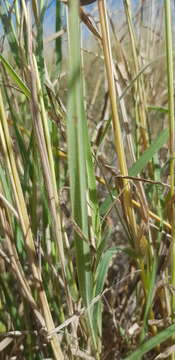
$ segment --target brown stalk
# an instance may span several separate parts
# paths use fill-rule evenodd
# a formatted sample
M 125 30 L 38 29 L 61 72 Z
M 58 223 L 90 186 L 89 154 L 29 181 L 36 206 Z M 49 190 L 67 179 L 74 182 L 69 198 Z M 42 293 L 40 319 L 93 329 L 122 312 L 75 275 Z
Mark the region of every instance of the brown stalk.
M 102 38 L 102 43 L 107 76 L 108 81 L 110 101 L 111 101 L 112 118 L 114 133 L 114 140 L 119 163 L 120 171 L 122 175 L 128 175 L 128 173 L 126 161 L 123 144 L 119 118 L 118 111 L 115 86 L 114 77 L 113 65 L 110 41 L 109 32 L 107 22 L 107 18 L 105 2 L 104 0 L 98 0 L 98 3 L 100 19 Z M 137 240 L 137 227 L 134 213 L 131 200 L 131 195 L 130 188 L 128 180 L 124 179 L 123 178 L 122 182 L 125 189 L 123 196 L 123 202 L 124 212 L 127 219 L 127 223 L 131 231 L 135 244 L 136 248 L 138 247 Z

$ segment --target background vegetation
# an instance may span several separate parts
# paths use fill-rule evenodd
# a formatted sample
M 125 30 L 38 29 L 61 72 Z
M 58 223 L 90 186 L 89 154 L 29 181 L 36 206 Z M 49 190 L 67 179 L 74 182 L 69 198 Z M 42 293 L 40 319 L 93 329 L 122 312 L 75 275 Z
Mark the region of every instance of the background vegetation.
M 175 145 L 174 135 L 173 18 L 174 10 L 172 1 L 143 0 L 137 1 L 123 0 L 120 5 L 99 0 L 90 7 L 79 7 L 79 0 L 70 1 L 69 7 L 57 0 L 55 7 L 53 35 L 44 34 L 44 23 L 50 5 L 48 1 L 1 0 L 0 5 L 0 18 L 2 27 L 0 65 L 0 269 L 0 358 L 5 359 L 123 359 L 127 360 L 150 359 L 175 359 L 174 333 L 175 329 L 175 240 L 174 173 Z

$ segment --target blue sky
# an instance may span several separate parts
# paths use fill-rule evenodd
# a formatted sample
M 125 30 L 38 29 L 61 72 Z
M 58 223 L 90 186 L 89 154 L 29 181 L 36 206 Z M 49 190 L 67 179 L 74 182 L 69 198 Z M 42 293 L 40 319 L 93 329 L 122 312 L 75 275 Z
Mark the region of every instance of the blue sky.
M 48 4 L 47 9 L 45 16 L 44 26 L 45 32 L 46 35 L 54 32 L 55 20 L 55 9 L 56 1 L 59 1 L 57 0 L 44 0 L 43 2 L 46 4 Z M 93 9 L 94 5 L 92 4 L 93 5 L 86 6 L 86 10 L 89 11 L 90 11 Z M 118 2 L 118 6 L 122 7 L 121 6 L 122 0 L 117 0 Z M 2 25 L 0 20 L 0 35 L 2 32 Z M 114 2 L 115 0 L 108 0 L 106 1 L 112 3 L 112 1 Z M 5 1 L 6 0 L 0 0 L 0 2 L 2 1 L 2 5 L 3 3 L 4 5 Z M 9 0 L 9 3 L 12 4 L 13 2 L 13 0 Z M 63 7 L 64 9 L 64 4 Z
M 55 18 L 55 8 L 56 0 L 52 0 L 48 1 L 48 9 L 46 13 L 45 20 L 45 27 L 44 25 L 45 30 L 45 34 L 50 34 L 54 32 Z M 121 10 L 123 7 L 123 0 L 106 0 L 108 5 L 116 11 L 121 11 Z M 83 8 L 88 12 L 92 11 L 96 5 L 94 4 L 92 4 Z M 137 0 L 132 0 L 132 5 L 135 6 L 137 5 L 139 1 Z M 116 5 L 117 2 L 117 7 Z M 146 0 L 148 1 L 150 0 Z
M 56 0 L 51 0 L 48 2 L 49 6 L 48 9 L 46 13 L 45 20 L 45 31 L 49 33 L 53 32 L 54 31 L 55 17 L 55 8 Z M 85 7 L 86 11 L 92 11 L 95 5 L 93 4 L 90 5 Z M 120 9 L 122 5 L 122 0 L 117 0 L 118 4 L 117 5 Z M 110 2 L 110 5 L 116 1 L 114 0 L 107 0 L 107 2 Z
M 45 16 L 44 25 L 44 35 L 47 36 L 48 36 L 54 33 L 55 31 L 55 9 L 56 1 L 59 1 L 57 0 L 43 0 L 44 3 L 49 5 L 48 6 Z M 110 9 L 114 10 L 115 15 L 123 9 L 123 0 L 107 0 L 107 6 L 108 4 Z M 94 11 L 93 10 L 96 5 L 94 2 L 94 4 L 87 6 L 84 9 L 88 12 Z M 133 7 L 134 7 L 139 4 L 139 0 L 131 0 Z M 2 26 L 0 21 L 0 36 L 2 32 Z M 149 7 L 150 0 L 146 0 Z M 12 3 L 13 1 L 14 0 L 9 0 L 9 3 Z M 3 3 L 5 3 L 5 0 L 3 0 Z M 63 8 L 64 10 L 64 6 L 63 4 Z M 160 1 L 162 0 L 158 0 Z

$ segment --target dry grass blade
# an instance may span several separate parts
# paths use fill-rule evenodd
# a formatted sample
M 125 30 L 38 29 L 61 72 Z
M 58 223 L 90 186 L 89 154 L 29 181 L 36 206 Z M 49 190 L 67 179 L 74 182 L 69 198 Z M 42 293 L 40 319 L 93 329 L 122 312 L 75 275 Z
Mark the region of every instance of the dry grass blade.
M 7 338 L 3 339 L 0 343 L 0 352 L 2 352 L 13 340 L 13 339 L 9 337 L 10 338 Z

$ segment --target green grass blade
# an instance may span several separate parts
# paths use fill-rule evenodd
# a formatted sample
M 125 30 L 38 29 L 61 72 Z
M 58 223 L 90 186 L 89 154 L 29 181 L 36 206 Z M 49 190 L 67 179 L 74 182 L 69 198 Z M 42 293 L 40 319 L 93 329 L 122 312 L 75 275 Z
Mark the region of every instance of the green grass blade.
M 84 132 L 85 136 L 86 156 L 87 176 L 89 195 L 89 208 L 92 221 L 92 228 L 93 232 L 92 236 L 96 235 L 95 236 L 95 246 L 98 245 L 101 240 L 101 231 L 100 218 L 98 200 L 97 196 L 96 181 L 94 170 L 94 163 L 92 158 L 92 154 L 89 141 L 87 123 L 84 122 Z
M 121 249 L 116 247 L 117 248 L 112 249 L 108 249 L 102 257 L 97 269 L 97 274 L 96 289 L 95 296 L 96 296 L 102 293 L 103 288 L 109 266 L 109 264 L 112 258 L 117 252 L 118 251 L 122 250 Z M 94 317 L 96 321 L 95 324 L 95 328 L 97 333 L 101 336 L 101 331 L 102 311 L 102 305 L 101 301 L 98 301 L 94 306 Z
M 72 210 L 76 222 L 82 230 L 82 231 L 88 238 L 87 205 L 86 195 L 87 189 L 87 185 L 85 151 L 84 145 L 83 122 L 85 120 L 85 116 L 83 106 L 82 89 L 82 85 L 80 71 L 80 44 L 79 23 L 77 11 L 78 4 L 77 0 L 74 5 L 70 6 L 69 23 L 70 29 L 70 75 L 69 88 L 68 105 L 69 109 L 68 114 L 67 130 L 68 136 L 68 155 L 70 175 Z M 86 277 L 89 273 L 85 271 L 85 255 L 89 253 L 88 245 L 83 242 L 76 235 L 77 260 L 79 281 L 83 299 L 85 300 L 86 305 L 90 299 L 88 293 L 90 288 L 85 286 L 86 282 Z
M 156 152 L 158 152 L 160 148 L 164 145 L 168 138 L 168 129 L 166 129 L 162 131 L 156 139 L 150 146 L 147 150 L 145 150 L 143 154 L 140 157 L 133 165 L 129 170 L 129 176 L 137 176 L 145 167 L 152 158 Z
M 85 235 L 88 239 L 89 235 L 88 213 L 87 202 L 88 190 L 86 153 L 86 137 L 84 123 L 86 121 L 84 107 L 83 91 L 81 69 L 80 40 L 80 30 L 78 14 L 79 2 L 76 0 L 70 3 L 68 22 L 69 20 L 69 55 L 70 59 L 69 66 L 69 82 L 68 105 L 67 133 L 68 139 L 68 159 L 70 178 L 70 185 L 71 201 L 73 217 L 75 221 Z M 76 232 L 74 235 L 76 251 L 76 256 L 77 272 L 81 296 L 85 305 L 88 306 L 92 298 L 93 289 L 92 288 L 93 284 L 91 266 L 91 255 L 89 245 L 81 239 L 81 238 Z M 92 339 L 96 349 L 96 339 L 92 319 L 92 310 L 88 310 L 88 320 L 91 331 Z
M 30 98 L 31 94 L 29 89 L 25 84 L 23 81 L 15 71 L 10 64 L 3 56 L 4 55 L 0 54 L 0 60 L 3 64 L 6 70 L 9 75 L 13 80 L 18 87 L 19 89 L 26 97 Z
M 117 252 L 122 251 L 134 257 L 135 255 L 134 251 L 130 248 L 114 247 L 109 249 L 103 254 L 102 255 L 97 268 L 97 274 L 96 287 L 95 296 L 97 296 L 102 293 L 105 281 L 109 267 L 110 261 L 111 263 L 112 258 Z M 101 315 L 102 311 L 101 306 L 101 302 L 99 301 L 94 307 L 94 317 L 96 320 L 96 332 L 98 332 L 101 336 Z
M 100 262 L 99 263 L 97 271 L 98 273 L 97 277 L 96 290 L 96 296 L 102 292 L 104 285 L 105 280 L 109 266 L 109 264 L 113 256 L 116 255 L 117 252 L 121 251 L 133 256 L 135 256 L 134 250 L 133 250 L 130 248 L 114 247 L 107 250 L 106 251 L 102 256 L 102 258 Z
M 163 145 L 164 145 L 168 138 L 168 129 L 166 129 L 162 131 L 156 139 L 150 146 L 147 150 L 145 150 L 143 154 L 140 157 L 133 165 L 129 170 L 129 176 L 137 176 L 145 167 L 152 158 L 156 152 L 158 152 Z M 108 211 L 110 207 L 112 202 L 111 200 L 111 196 L 109 194 L 103 203 L 100 208 L 100 214 L 103 215 Z M 117 196 L 117 193 L 118 192 L 114 191 L 111 193 L 115 196 Z
M 144 340 L 147 329 L 147 321 L 152 304 L 153 294 L 154 289 L 156 280 L 157 264 L 157 259 L 155 256 L 153 262 L 152 266 L 152 270 L 150 276 L 149 287 L 148 291 L 146 304 L 143 321 L 143 329 L 141 333 L 141 337 L 140 338 L 141 342 Z
M 157 106 L 147 105 L 147 109 L 150 111 L 157 111 L 163 113 L 168 113 L 168 108 L 163 107 L 159 106 Z
M 130 355 L 123 359 L 124 360 L 138 360 L 138 359 L 149 351 L 156 347 L 158 345 L 170 338 L 174 333 L 175 331 L 175 324 L 172 325 L 167 328 L 167 329 L 162 331 L 157 335 L 153 337 L 144 343 L 135 351 Z

